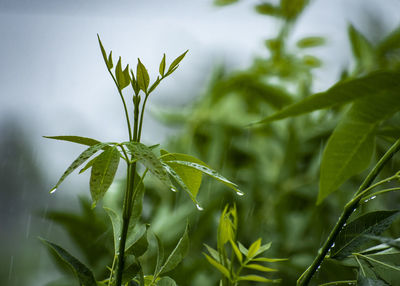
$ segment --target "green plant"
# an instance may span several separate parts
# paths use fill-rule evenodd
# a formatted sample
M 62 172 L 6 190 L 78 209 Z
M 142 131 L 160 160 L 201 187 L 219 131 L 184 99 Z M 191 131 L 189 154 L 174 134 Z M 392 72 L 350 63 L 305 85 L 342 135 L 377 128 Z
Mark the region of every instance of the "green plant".
M 269 263 L 288 260 L 285 259 L 258 257 L 260 255 L 271 247 L 271 243 L 261 245 L 261 238 L 252 243 L 248 249 L 237 240 L 237 233 L 238 223 L 236 206 L 230 207 L 226 205 L 221 215 L 218 228 L 217 247 L 217 251 L 206 244 L 206 247 L 210 255 L 204 254 L 209 263 L 215 267 L 218 271 L 222 273 L 223 277 L 220 281 L 220 286 L 236 286 L 242 281 L 250 281 L 267 283 L 271 282 L 275 283 L 281 281 L 278 279 L 269 279 L 259 275 L 251 274 L 243 275 L 242 271 L 249 270 L 254 270 L 267 273 L 274 272 L 278 270 L 262 265 L 263 261 Z
M 217 173 L 202 161 L 186 154 L 172 153 L 162 150 L 159 158 L 152 152 L 159 145 L 147 146 L 140 142 L 142 133 L 143 119 L 147 100 L 159 83 L 174 72 L 188 51 L 177 57 L 167 69 L 165 53 L 159 67 L 159 77 L 151 84 L 147 70 L 139 58 L 136 69 L 136 73 L 127 66 L 123 69 L 120 57 L 113 72 L 114 65 L 111 51 L 108 56 L 98 36 L 99 43 L 106 67 L 116 86 L 123 105 L 128 130 L 129 140 L 121 143 L 111 142 L 102 142 L 89 138 L 77 136 L 46 136 L 46 138 L 67 141 L 89 146 L 72 162 L 50 192 L 54 193 L 67 176 L 87 161 L 91 159 L 80 171 L 81 173 L 91 168 L 90 185 L 90 190 L 93 208 L 100 202 L 113 182 L 121 158 L 127 164 L 126 184 L 121 214 L 110 208 L 104 208 L 111 220 L 114 236 L 114 255 L 110 270 L 109 277 L 97 283 L 91 270 L 76 258 L 59 246 L 53 243 L 42 239 L 45 245 L 56 252 L 74 271 L 78 278 L 81 285 L 90 286 L 99 284 L 104 285 L 127 285 L 134 281 L 140 285 L 176 285 L 173 279 L 163 275 L 174 269 L 182 260 L 188 248 L 188 227 L 170 255 L 164 262 L 163 250 L 160 240 L 156 237 L 158 258 L 153 274 L 145 275 L 141 259 L 149 247 L 148 232 L 149 225 L 140 223 L 140 219 L 145 189 L 144 182 L 145 177 L 149 172 L 169 189 L 176 192 L 177 188 L 175 184 L 187 193 L 198 209 L 202 210 L 197 200 L 197 196 L 202 179 L 203 174 L 210 176 L 236 191 L 238 195 L 243 195 L 236 185 Z M 123 90 L 130 85 L 132 89 L 133 117 L 132 121 Z M 145 100 L 140 102 L 143 95 Z

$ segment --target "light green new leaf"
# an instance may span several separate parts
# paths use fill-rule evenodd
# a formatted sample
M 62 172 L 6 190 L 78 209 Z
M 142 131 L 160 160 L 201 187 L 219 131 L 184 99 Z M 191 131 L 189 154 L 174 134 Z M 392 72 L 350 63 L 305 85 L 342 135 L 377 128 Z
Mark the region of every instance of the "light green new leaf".
M 160 61 L 159 72 L 162 77 L 163 76 L 164 76 L 166 64 L 166 59 L 165 52 L 162 59 L 161 63 Z
M 203 253 L 205 256 L 208 262 L 212 265 L 224 275 L 225 277 L 229 278 L 230 276 L 229 270 L 224 266 L 215 260 L 211 257 L 204 253 Z
M 270 248 L 272 244 L 272 242 L 269 242 L 269 243 L 262 245 L 257 251 L 255 256 L 257 256 L 266 251 L 269 249 L 270 249 Z
M 306 37 L 301 39 L 296 43 L 297 47 L 302 48 L 308 48 L 320 46 L 324 44 L 325 44 L 325 39 L 321 37 Z
M 279 270 L 267 267 L 257 264 L 246 264 L 244 267 L 251 269 L 252 269 L 264 272 L 275 272 Z
M 232 4 L 237 2 L 240 0 L 214 0 L 214 4 L 218 6 L 223 6 Z
M 321 203 L 327 196 L 338 189 L 346 180 L 362 171 L 368 167 L 374 150 L 374 138 L 377 127 L 382 121 L 400 110 L 400 90 L 393 88 L 393 90 L 385 90 L 361 99 L 355 101 L 350 110 L 345 114 L 329 139 L 324 151 L 321 164 L 319 191 L 317 204 Z
M 121 58 L 120 56 L 116 66 L 115 71 L 116 80 L 120 89 L 121 90 L 128 86 L 130 84 L 131 78 L 130 80 L 129 69 L 129 65 L 127 65 L 123 72 L 121 62 Z
M 59 255 L 59 257 L 71 267 L 79 279 L 80 285 L 89 286 L 97 286 L 96 281 L 90 269 L 69 253 L 64 249 L 58 245 L 44 239 L 39 238 L 42 242 L 44 244 L 50 249 Z
M 117 170 L 120 158 L 120 154 L 117 148 L 113 147 L 106 150 L 97 157 L 94 162 L 91 170 L 90 185 L 90 190 L 93 203 L 93 207 L 95 207 L 98 201 L 103 198 L 112 183 L 114 179 L 115 174 Z
M 195 203 L 197 203 L 196 198 L 201 184 L 202 178 L 202 172 L 196 169 L 188 167 L 184 165 L 173 162 L 176 161 L 184 161 L 189 162 L 196 163 L 200 165 L 206 166 L 206 164 L 200 160 L 194 157 L 185 154 L 173 153 L 168 153 L 165 151 L 163 151 L 163 156 L 162 154 L 161 159 L 165 165 L 167 171 L 177 182 L 190 196 Z
M 342 82 L 336 84 L 325 92 L 317 93 L 289 106 L 274 114 L 260 121 L 259 123 L 266 123 L 311 112 L 317 110 L 333 107 L 353 101 L 360 98 L 370 96 L 387 90 L 400 92 L 400 72 L 384 71 L 378 71 L 359 78 Z
M 215 260 L 220 263 L 220 260 L 218 251 L 212 248 L 206 244 L 204 244 L 206 247 L 208 251 Z
M 184 233 L 182 237 L 179 241 L 175 248 L 166 260 L 164 264 L 160 269 L 156 276 L 158 276 L 164 273 L 166 273 L 172 270 L 182 261 L 186 254 L 189 248 L 188 226 L 187 225 Z
M 242 263 L 243 259 L 242 253 L 240 251 L 238 247 L 234 241 L 232 240 L 230 240 L 231 245 L 234 252 L 240 263 Z
M 271 258 L 262 257 L 258 258 L 253 258 L 252 261 L 255 262 L 269 262 L 273 263 L 274 262 L 280 262 L 289 260 L 286 258 Z
M 164 276 L 166 277 L 162 277 L 157 283 L 157 286 L 175 286 L 177 285 L 175 281 L 171 278 L 167 276 Z
M 168 71 L 166 75 L 170 75 L 173 71 L 175 71 L 181 61 L 182 61 L 186 54 L 187 54 L 188 50 L 186 50 L 186 51 L 175 59 L 171 64 L 168 69 Z
M 109 145 L 106 143 L 99 143 L 97 144 L 92 146 L 87 149 L 79 155 L 77 159 L 72 162 L 72 163 L 63 174 L 60 178 L 56 185 L 52 188 L 51 192 L 55 192 L 58 187 L 64 180 L 71 173 L 88 159 L 98 151 Z
M 248 252 L 246 256 L 248 260 L 250 260 L 255 256 L 256 256 L 261 246 L 261 238 L 260 238 L 257 240 L 249 247 Z
M 240 281 L 251 281 L 258 282 L 273 283 L 277 283 L 281 281 L 278 279 L 268 279 L 264 277 L 256 275 L 244 275 L 246 276 L 241 276 L 237 279 Z
M 66 135 L 68 136 L 42 136 L 45 138 L 59 140 L 71 142 L 89 146 L 92 146 L 101 143 L 100 141 L 90 138 L 78 136 L 72 136 Z
M 364 243 L 370 240 L 367 235 L 378 235 L 388 228 L 397 217 L 400 211 L 377 211 L 368 213 L 358 218 L 351 222 L 342 229 L 335 241 L 335 246 L 331 250 L 331 257 L 337 259 L 343 259 L 355 252 L 358 251 L 360 246 Z
M 238 241 L 238 245 L 239 249 L 243 255 L 244 254 L 247 258 L 248 253 L 248 249 L 241 243 Z
M 137 70 L 136 76 L 138 84 L 140 88 L 143 92 L 147 93 L 147 89 L 149 85 L 150 80 L 148 72 L 144 65 L 141 63 L 140 59 L 138 59 Z
M 154 175 L 165 185 L 170 188 L 174 190 L 173 186 L 168 176 L 168 175 L 161 162 L 154 154 L 149 147 L 143 144 L 136 142 L 124 142 L 123 144 L 127 147 L 130 153 Z

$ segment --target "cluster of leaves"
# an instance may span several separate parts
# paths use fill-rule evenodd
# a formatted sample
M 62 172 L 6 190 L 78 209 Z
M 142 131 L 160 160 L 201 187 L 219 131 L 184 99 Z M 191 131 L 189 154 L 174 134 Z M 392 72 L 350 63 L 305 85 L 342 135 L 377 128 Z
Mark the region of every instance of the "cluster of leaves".
M 266 283 L 273 282 L 275 283 L 281 281 L 278 279 L 271 279 L 258 275 L 253 274 L 243 275 L 240 273 L 245 269 L 267 273 L 274 272 L 278 269 L 269 268 L 259 263 L 266 262 L 273 263 L 271 262 L 285 261 L 285 259 L 258 257 L 260 255 L 271 247 L 271 243 L 261 245 L 261 238 L 252 243 L 248 249 L 237 240 L 237 233 L 238 223 L 236 206 L 230 207 L 226 205 L 221 215 L 218 228 L 217 247 L 217 251 L 206 244 L 206 247 L 211 256 L 204 254 L 209 263 L 222 273 L 224 277 L 219 281 L 221 286 L 237 285 L 241 281 L 247 281 L 262 282 Z M 230 251 L 227 249 L 230 245 Z M 229 251 L 231 257 L 229 260 Z

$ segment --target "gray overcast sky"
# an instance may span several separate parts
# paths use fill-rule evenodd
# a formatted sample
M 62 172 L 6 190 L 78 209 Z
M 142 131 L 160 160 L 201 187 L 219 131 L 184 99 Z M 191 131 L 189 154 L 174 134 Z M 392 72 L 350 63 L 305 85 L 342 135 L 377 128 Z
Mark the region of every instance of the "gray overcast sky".
M 125 140 L 126 132 L 120 101 L 105 68 L 98 46 L 96 34 L 99 33 L 107 50 L 113 49 L 114 61 L 117 55 L 121 55 L 125 63 L 136 64 L 137 57 L 141 58 L 151 73 L 157 71 L 159 62 L 164 52 L 170 60 L 189 48 L 189 53 L 176 73 L 165 81 L 151 99 L 150 104 L 174 106 L 198 94 L 205 84 L 209 74 L 216 63 L 224 61 L 235 68 L 248 67 L 254 55 L 264 55 L 263 40 L 272 36 L 278 27 L 275 21 L 256 14 L 252 6 L 260 1 L 242 0 L 239 4 L 221 8 L 214 7 L 211 0 L 91 1 L 33 0 L 0 0 L 0 124 L 9 118 L 22 124 L 30 137 L 31 142 L 45 165 L 49 162 L 56 165 L 51 176 L 60 174 L 66 165 L 66 158 L 56 155 L 60 147 L 59 143 L 43 140 L 40 135 L 58 135 L 67 134 L 84 135 L 104 140 Z M 400 23 L 400 0 L 373 1 L 361 0 L 314 0 L 300 19 L 293 36 L 294 40 L 303 36 L 318 35 L 327 37 L 328 45 L 316 51 L 324 60 L 325 66 L 316 72 L 316 90 L 325 89 L 333 82 L 341 68 L 347 64 L 350 53 L 346 33 L 346 24 L 350 21 L 363 30 L 361 15 L 372 11 L 375 16 L 381 15 L 388 31 Z M 157 132 L 144 133 L 144 142 L 159 143 L 165 136 L 165 129 L 156 128 Z M 65 156 L 75 156 L 77 149 L 63 145 Z M 154 131 L 155 122 L 149 115 L 145 121 Z M 176 98 L 177 94 L 186 98 Z

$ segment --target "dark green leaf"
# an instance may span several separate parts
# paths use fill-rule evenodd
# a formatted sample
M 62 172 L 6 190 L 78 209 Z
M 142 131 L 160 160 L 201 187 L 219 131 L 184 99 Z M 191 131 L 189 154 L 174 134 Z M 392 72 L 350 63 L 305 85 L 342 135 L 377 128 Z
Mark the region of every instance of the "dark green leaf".
M 375 72 L 363 77 L 338 83 L 325 92 L 315 94 L 287 107 L 280 111 L 260 121 L 260 123 L 266 123 L 311 112 L 317 110 L 336 106 L 353 101 L 360 98 L 378 94 L 389 90 L 393 92 L 400 92 L 400 72 L 381 71 L 379 72 Z
M 159 273 L 160 270 L 163 264 L 164 256 L 164 248 L 162 243 L 159 237 L 155 234 L 154 235 L 157 241 L 157 260 L 156 267 L 154 273 Z
M 164 76 L 166 64 L 166 59 L 165 52 L 162 59 L 162 60 L 159 67 L 159 72 L 161 76 Z
M 88 159 L 98 151 L 109 145 L 106 143 L 99 143 L 90 147 L 80 154 L 76 160 L 72 162 L 72 163 L 63 174 L 57 183 L 50 192 L 55 192 L 58 187 L 64 180 L 71 173 Z
M 138 84 L 138 85 L 143 92 L 147 93 L 147 89 L 149 85 L 150 80 L 149 75 L 146 68 L 145 67 L 141 62 L 140 59 L 138 59 L 137 70 L 136 76 Z
M 168 69 L 167 75 L 169 75 L 174 71 L 175 71 L 179 64 L 183 59 L 187 53 L 188 51 L 187 49 L 186 51 L 175 59 L 171 64 Z
M 117 170 L 120 158 L 120 154 L 117 148 L 113 147 L 106 150 L 98 156 L 94 162 L 91 170 L 90 185 L 90 190 L 93 202 L 94 207 L 100 199 L 102 199 L 112 183 L 114 179 L 115 174 Z
M 320 46 L 324 44 L 325 44 L 325 39 L 321 37 L 306 37 L 301 39 L 295 44 L 300 48 L 308 48 Z
M 142 227 L 139 227 L 135 229 L 136 231 L 133 235 L 128 233 L 128 235 L 132 237 L 131 239 L 127 241 L 126 253 L 135 255 L 137 258 L 141 256 L 147 251 L 148 247 L 147 230 L 147 226 L 142 225 Z
M 113 62 L 112 55 L 112 51 L 110 51 L 108 58 L 108 68 L 109 70 L 113 68 Z
M 160 269 L 157 275 L 158 276 L 162 274 L 166 273 L 172 270 L 182 261 L 186 254 L 189 248 L 188 227 L 187 225 L 184 233 L 182 237 L 179 241 L 175 248 L 169 256 L 162 267 Z
M 141 267 L 140 266 L 137 261 L 137 260 L 134 256 L 128 255 L 125 258 L 125 264 L 122 279 L 122 284 L 124 285 L 132 280 L 139 272 Z
M 95 286 L 97 285 L 95 279 L 91 270 L 61 247 L 55 244 L 44 239 L 40 238 L 41 241 L 50 249 L 56 252 L 74 271 L 78 278 L 81 285 L 88 286 Z
M 116 66 L 115 71 L 116 80 L 118 84 L 119 89 L 121 90 L 128 86 L 130 83 L 129 69 L 129 65 L 127 65 L 123 72 L 121 62 L 121 58 L 120 56 Z
M 92 167 L 97 157 L 96 157 L 92 159 L 79 171 L 79 175 L 80 174 L 84 172 L 88 169 Z
M 141 163 L 166 186 L 174 190 L 173 186 L 169 178 L 167 173 L 163 167 L 161 162 L 154 154 L 149 147 L 143 144 L 135 142 L 125 142 L 122 144 L 126 145 L 129 151 L 134 157 L 136 159 Z
M 94 139 L 85 137 L 77 136 L 42 136 L 45 138 L 58 140 L 67 141 L 84 145 L 91 146 L 101 143 L 101 142 Z
M 372 278 L 368 278 L 361 275 L 360 275 L 357 281 L 357 286 L 389 286 L 388 284 L 381 280 L 376 279 Z
M 281 12 L 279 7 L 271 4 L 269 3 L 263 3 L 255 6 L 256 11 L 261 14 L 265 15 L 276 16 L 280 16 L 280 14 Z
M 343 259 L 350 255 L 354 252 L 358 251 L 360 246 L 369 240 L 366 235 L 378 235 L 388 228 L 396 218 L 400 211 L 377 211 L 368 213 L 358 218 L 351 222 L 342 229 L 339 234 L 335 242 L 334 246 L 331 250 L 331 257 L 337 259 Z
M 156 81 L 153 83 L 149 89 L 148 93 L 150 94 L 159 84 L 161 81 L 159 77 L 157 77 Z
M 400 91 L 397 87 L 393 87 L 360 99 L 354 102 L 350 110 L 345 114 L 329 139 L 323 154 L 321 165 L 320 188 L 318 198 L 318 203 L 322 202 L 324 198 L 339 188 L 346 180 L 362 171 L 368 167 L 374 150 L 374 136 L 378 125 L 384 120 L 400 110 Z
M 157 286 L 175 286 L 177 285 L 175 281 L 171 278 L 166 276 L 167 277 L 163 277 L 157 282 Z
M 113 229 L 114 243 L 114 250 L 115 254 L 117 254 L 119 249 L 119 238 L 121 234 L 122 221 L 121 220 L 117 213 L 113 210 L 109 208 L 104 207 L 104 209 L 108 215 L 111 221 Z
M 400 250 L 400 240 L 398 239 L 393 239 L 384 237 L 369 235 L 367 235 L 367 238 L 373 240 L 381 242 L 383 244 L 385 244 L 398 250 Z

